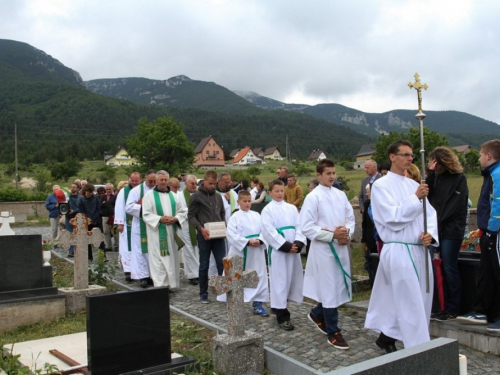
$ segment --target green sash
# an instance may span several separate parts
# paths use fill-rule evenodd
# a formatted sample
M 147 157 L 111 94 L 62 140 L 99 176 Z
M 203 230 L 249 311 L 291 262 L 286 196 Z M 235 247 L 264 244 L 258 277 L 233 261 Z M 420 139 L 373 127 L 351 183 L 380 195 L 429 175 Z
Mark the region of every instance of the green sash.
M 236 206 L 236 201 L 234 196 L 235 195 L 230 192 L 232 191 L 229 191 L 230 197 L 230 209 L 231 215 L 234 211 Z M 215 191 L 222 196 L 222 195 L 226 193 L 227 192 L 222 193 L 224 192 Z
M 158 227 L 159 231 L 160 254 L 162 257 L 169 256 L 167 229 L 167 226 L 160 222 Z M 159 192 L 153 189 L 153 193 L 155 201 L 156 211 L 159 216 L 164 216 L 164 214 L 162 206 Z M 176 216 L 176 204 L 171 192 L 168 192 L 169 196 L 171 205 L 172 216 Z M 175 226 L 173 229 L 175 230 Z
M 132 215 L 125 213 L 125 221 L 127 229 L 127 236 L 128 250 L 130 253 L 131 249 L 131 227 L 133 218 Z M 129 193 L 132 189 L 132 187 L 128 185 L 124 187 L 124 194 L 125 206 L 127 201 Z
M 409 246 L 424 246 L 423 244 L 415 243 L 410 243 L 395 241 L 391 241 L 389 242 L 385 242 L 385 244 L 395 243 L 398 244 L 402 244 L 406 246 L 407 250 L 409 256 L 418 279 L 419 281 L 419 275 L 410 250 Z
M 141 213 L 140 222 L 140 232 L 141 248 L 141 252 L 144 253 L 148 253 L 147 238 L 147 234 L 146 225 L 142 218 L 142 214 Z M 144 183 L 141 183 L 140 188 L 140 198 L 138 199 L 142 199 L 144 195 Z
M 243 250 L 243 271 L 247 270 L 246 269 L 246 265 L 247 253 L 248 250 L 246 245 Z M 259 234 L 253 234 L 245 237 L 245 238 L 249 239 L 259 237 Z
M 338 255 L 333 245 L 333 242 L 330 242 L 329 245 L 332 253 L 334 257 L 342 272 L 345 286 L 347 291 L 348 297 L 351 298 L 351 297 L 348 284 L 347 282 L 347 278 L 349 278 L 352 282 L 352 280 L 351 276 L 347 273 L 343 267 Z
M 189 223 L 189 234 L 192 246 L 197 246 L 196 230 L 195 229 L 193 225 Z M 187 205 L 189 205 L 190 199 L 190 193 L 186 187 L 183 191 L 184 197 Z
M 291 229 L 295 230 L 295 227 L 293 226 L 285 226 L 276 229 L 279 234 L 284 238 L 285 237 L 283 231 L 286 230 Z M 268 253 L 268 261 L 269 265 L 272 265 L 271 256 L 273 250 L 272 246 L 269 246 Z

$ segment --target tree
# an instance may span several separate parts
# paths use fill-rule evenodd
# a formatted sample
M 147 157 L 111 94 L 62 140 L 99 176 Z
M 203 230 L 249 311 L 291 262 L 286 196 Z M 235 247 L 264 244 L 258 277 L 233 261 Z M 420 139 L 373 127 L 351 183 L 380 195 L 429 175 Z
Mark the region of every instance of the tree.
M 61 163 L 56 163 L 51 166 L 50 171 L 53 178 L 56 179 L 68 180 L 70 176 L 75 176 L 82 167 L 81 163 L 79 163 L 77 159 L 73 158 L 68 158 L 67 160 Z
M 462 154 L 460 157 L 460 161 L 463 167 L 465 172 L 468 173 L 472 172 L 472 173 L 476 172 L 480 170 L 479 157 L 479 152 L 474 149 L 472 149 L 467 152 Z
M 128 151 L 131 156 L 136 158 L 142 169 L 150 169 L 150 168 L 167 170 L 172 176 L 187 169 L 192 166 L 194 159 L 194 147 L 183 132 L 183 125 L 175 121 L 173 117 L 161 117 L 149 123 L 145 117 L 140 119 L 136 128 L 136 133 L 131 136 L 127 139 Z
M 413 152 L 415 156 L 413 163 L 420 167 L 420 131 L 418 127 L 411 127 L 407 133 L 401 132 L 403 133 L 391 132 L 387 135 L 381 134 L 378 138 L 375 147 L 375 159 L 377 163 L 381 163 L 388 159 L 387 150 L 389 145 L 398 140 L 402 139 L 410 141 L 413 145 Z M 424 145 L 426 156 L 436 147 L 441 146 L 448 146 L 448 142 L 445 136 L 424 126 Z

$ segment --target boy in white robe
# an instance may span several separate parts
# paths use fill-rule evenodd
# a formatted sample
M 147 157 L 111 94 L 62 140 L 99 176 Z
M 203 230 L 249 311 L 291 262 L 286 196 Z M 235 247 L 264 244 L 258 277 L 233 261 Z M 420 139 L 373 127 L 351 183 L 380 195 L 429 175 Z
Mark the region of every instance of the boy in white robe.
M 328 343 L 339 349 L 349 349 L 349 345 L 343 338 L 338 323 L 338 307 L 352 299 L 349 253 L 348 243 L 350 239 L 350 233 L 354 233 L 355 219 L 352 207 L 344 192 L 333 187 L 335 179 L 335 163 L 329 159 L 323 159 L 316 166 L 317 177 L 320 183 L 306 198 L 300 213 L 300 223 L 303 234 L 311 240 L 311 244 L 307 261 L 304 280 L 304 296 L 318 301 L 317 306 L 312 309 L 308 317 L 319 331 L 328 336 Z
M 426 290 L 425 257 L 431 265 L 430 255 L 425 246 L 429 246 L 434 237 L 436 246 L 438 245 L 437 219 L 435 211 L 427 201 L 427 233 L 424 233 L 423 222 L 423 208 L 422 199 L 428 195 L 429 190 L 426 184 L 419 184 L 404 175 L 405 170 L 409 168 L 413 159 L 413 146 L 409 141 L 401 140 L 389 145 L 388 152 L 391 163 L 391 169 L 386 176 L 375 181 L 372 187 L 371 196 L 372 213 L 378 234 L 384 243 L 365 322 L 365 327 L 381 333 L 375 344 L 388 353 L 396 351 L 395 340 L 402 340 L 405 348 L 411 347 L 425 342 L 430 341 L 429 326 L 433 295 L 433 284 L 432 267 L 429 265 L 429 294 Z
M 184 225 L 187 219 L 187 207 L 181 203 L 177 194 L 170 192 L 167 186 L 169 174 L 165 171 L 161 170 L 156 173 L 157 186 L 152 190 L 145 194 L 143 201 L 143 218 L 147 226 L 148 249 L 150 270 L 151 277 L 155 287 L 166 286 L 173 290 L 177 289 L 180 284 L 180 257 L 174 234 L 178 228 L 175 227 Z
M 273 200 L 261 212 L 262 224 L 262 235 L 265 243 L 269 245 L 268 251 L 271 298 L 271 307 L 277 318 L 278 326 L 287 331 L 292 331 L 294 327 L 290 320 L 290 313 L 287 307 L 287 301 L 290 300 L 299 303 L 303 302 L 303 270 L 300 255 L 301 248 L 305 245 L 306 239 L 300 229 L 299 215 L 296 207 L 284 201 L 284 183 L 279 180 L 274 180 L 269 185 L 269 191 Z
M 251 204 L 251 193 L 245 190 L 238 192 L 238 203 L 240 208 L 232 214 L 227 227 L 227 239 L 229 246 L 229 254 L 237 254 L 243 258 L 243 270 L 255 270 L 259 278 L 259 282 L 256 288 L 244 288 L 244 301 L 248 302 L 252 301 L 253 313 L 265 317 L 269 316 L 268 312 L 263 306 L 263 302 L 269 302 L 268 278 L 267 273 L 265 246 L 261 233 L 261 218 L 258 213 L 250 210 Z M 216 298 L 221 301 L 225 301 L 225 294 Z

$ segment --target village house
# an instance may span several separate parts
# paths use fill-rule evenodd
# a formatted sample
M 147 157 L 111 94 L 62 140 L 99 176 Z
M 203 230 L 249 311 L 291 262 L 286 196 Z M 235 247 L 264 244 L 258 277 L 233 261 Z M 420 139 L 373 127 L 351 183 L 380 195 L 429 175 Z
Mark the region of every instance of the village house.
M 264 159 L 265 151 L 262 147 L 257 147 L 259 148 L 255 148 L 252 150 L 255 155 L 256 156 L 260 158 L 260 159 Z
M 309 155 L 308 160 L 314 160 L 318 161 L 322 160 L 326 158 L 326 156 L 324 152 L 318 149 L 317 150 L 313 150 L 313 152 Z
M 195 150 L 195 159 L 193 165 L 197 167 L 205 166 L 210 167 L 217 167 L 224 166 L 225 160 L 223 149 L 218 144 L 212 136 L 208 136 L 200 141 Z
M 360 170 L 364 169 L 364 164 L 366 160 L 371 160 L 375 153 L 374 145 L 372 144 L 364 144 L 366 145 L 362 145 L 357 155 L 356 156 L 356 160 L 353 166 L 355 170 Z
M 283 158 L 278 147 L 268 147 L 264 152 L 264 159 L 281 160 L 283 160 Z
M 233 161 L 233 165 L 247 165 L 251 164 L 262 163 L 262 160 L 255 155 L 250 147 L 246 147 L 242 149 L 241 149 L 234 158 Z
M 116 154 L 112 155 L 105 155 L 104 157 L 105 165 L 110 166 L 129 166 L 137 164 L 136 158 L 132 158 L 124 147 L 121 147 Z

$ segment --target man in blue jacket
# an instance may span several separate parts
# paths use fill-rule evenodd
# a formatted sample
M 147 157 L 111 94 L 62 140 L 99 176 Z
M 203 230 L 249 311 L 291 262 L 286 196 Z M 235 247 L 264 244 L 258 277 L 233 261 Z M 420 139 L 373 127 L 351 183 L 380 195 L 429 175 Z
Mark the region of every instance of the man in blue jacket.
M 500 140 L 496 139 L 488 141 L 481 145 L 479 162 L 483 169 L 481 173 L 484 178 L 477 206 L 477 216 L 478 228 L 483 232 L 480 241 L 481 253 L 480 258 L 479 277 L 477 285 L 477 295 L 473 312 L 457 317 L 457 321 L 463 324 L 488 325 L 487 331 L 500 332 L 500 274 L 498 233 L 500 228 Z
M 58 234 L 58 225 L 60 214 L 58 201 L 55 192 L 60 189 L 59 185 L 53 185 L 53 192 L 46 200 L 45 206 L 49 213 L 50 224 L 51 228 L 51 238 L 53 242 L 56 239 Z

